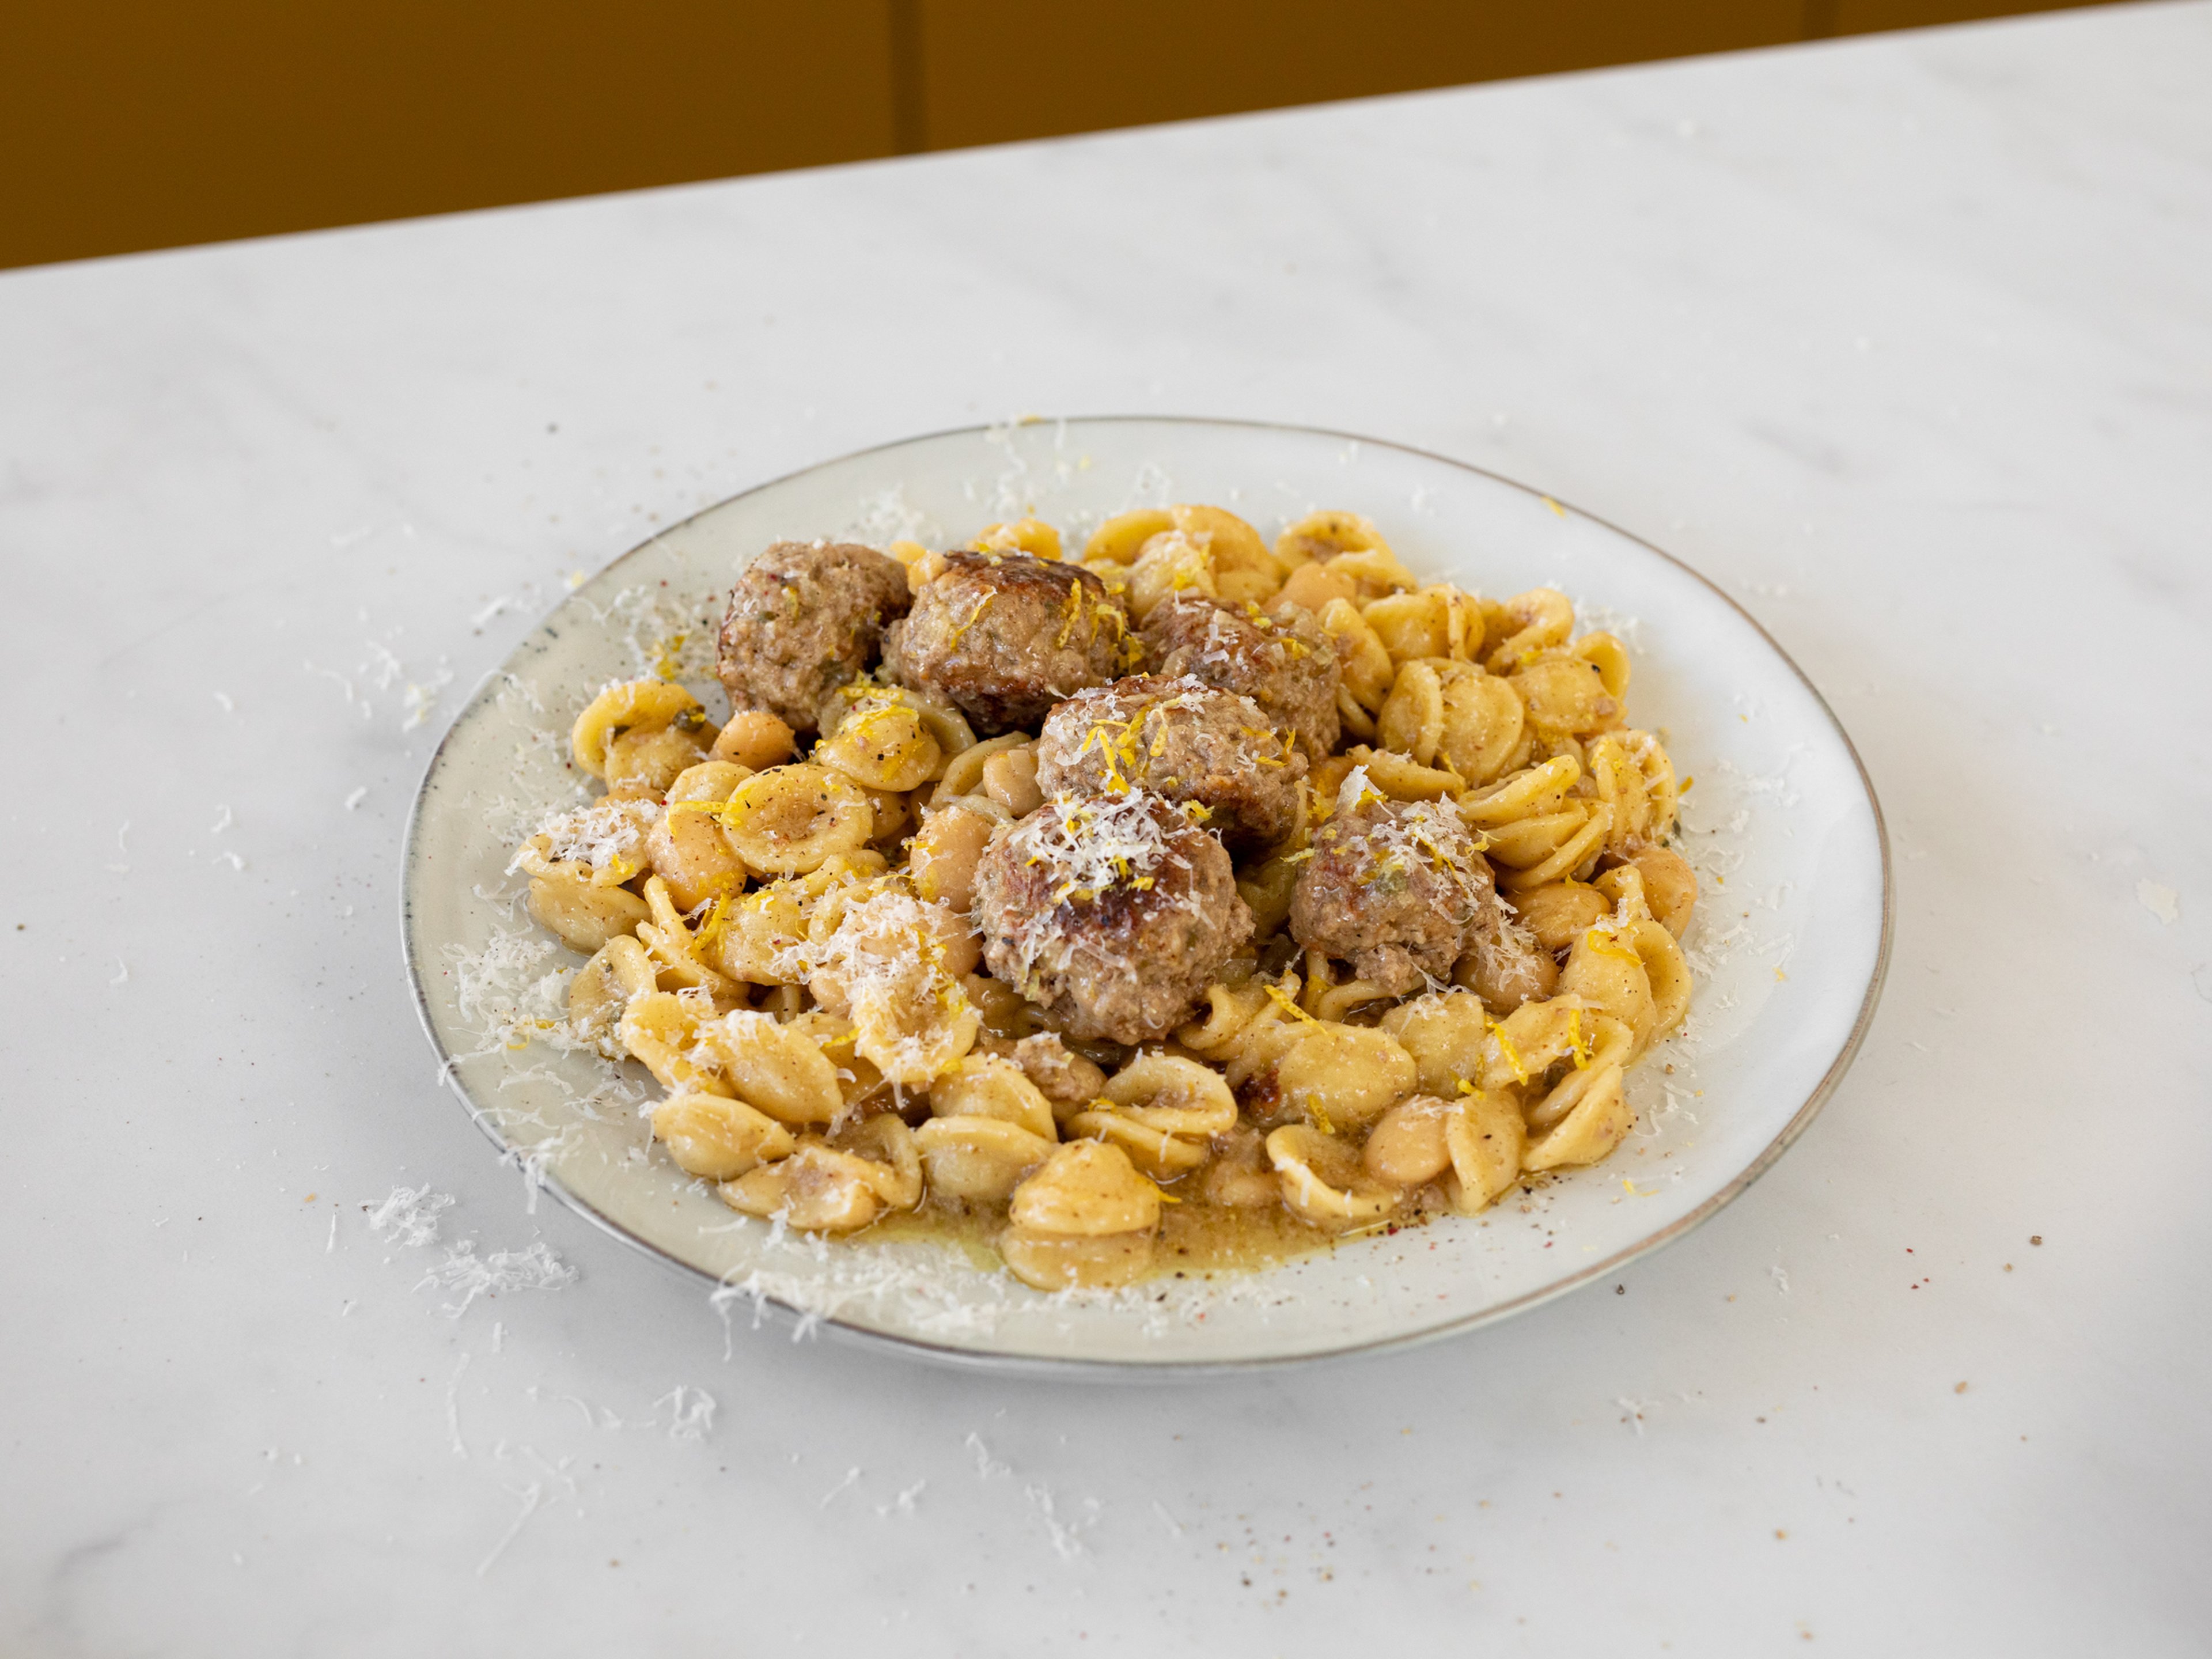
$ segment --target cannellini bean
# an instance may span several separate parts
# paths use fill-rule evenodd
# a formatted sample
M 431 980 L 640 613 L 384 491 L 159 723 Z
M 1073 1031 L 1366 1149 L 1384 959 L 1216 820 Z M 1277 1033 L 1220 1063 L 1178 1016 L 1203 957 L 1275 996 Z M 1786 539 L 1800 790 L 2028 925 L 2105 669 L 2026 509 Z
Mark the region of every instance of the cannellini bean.
M 795 752 L 795 735 L 790 726 L 780 718 L 765 711 L 744 710 L 735 713 L 721 729 L 709 751 L 714 759 L 732 763 L 753 771 L 761 771 L 787 762 Z
M 1698 891 L 1695 872 L 1681 855 L 1669 848 L 1649 847 L 1635 854 L 1631 860 L 1642 874 L 1646 900 L 1656 919 L 1679 941 L 1692 919 Z
M 1042 805 L 1043 795 L 1036 780 L 1037 761 L 1035 745 L 1026 744 L 997 752 L 985 762 L 982 771 L 983 792 L 1016 817 L 1024 817 Z
M 1500 1013 L 1551 995 L 1559 981 L 1559 967 L 1550 953 L 1539 950 L 1492 948 L 1470 950 L 1455 968 L 1455 982 L 1476 992 L 1488 1008 Z
M 914 892 L 965 914 L 975 900 L 975 869 L 996 826 L 994 820 L 955 805 L 922 814 L 922 824 L 907 849 L 907 867 L 914 877 Z
M 1358 600 L 1358 585 L 1347 575 L 1332 572 L 1324 562 L 1314 562 L 1297 565 L 1274 596 L 1275 604 L 1294 604 L 1317 614 L 1333 600 L 1341 599 L 1349 603 Z
M 1273 1206 L 1281 1200 L 1280 1181 L 1267 1159 L 1261 1138 L 1255 1130 L 1241 1127 L 1216 1140 L 1216 1155 L 1202 1176 L 1201 1191 L 1207 1202 L 1229 1207 L 1257 1207 Z
M 1610 908 L 1606 896 L 1592 886 L 1564 879 L 1515 893 L 1510 904 L 1544 950 L 1553 952 L 1570 947 L 1583 933 L 1605 915 Z
M 1361 1163 L 1369 1174 L 1399 1187 L 1419 1187 L 1443 1174 L 1452 1164 L 1446 1143 L 1446 1119 L 1450 1109 L 1443 1100 L 1431 1096 L 1418 1096 L 1392 1108 L 1376 1121 L 1361 1151 Z

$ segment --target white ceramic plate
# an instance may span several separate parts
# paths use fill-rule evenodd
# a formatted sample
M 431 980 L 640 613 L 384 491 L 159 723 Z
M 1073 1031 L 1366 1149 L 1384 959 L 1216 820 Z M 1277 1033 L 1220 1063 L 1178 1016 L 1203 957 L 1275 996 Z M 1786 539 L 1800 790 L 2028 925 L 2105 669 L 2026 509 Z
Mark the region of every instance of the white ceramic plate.
M 489 1137 L 605 1231 L 699 1276 L 727 1314 L 803 1320 L 942 1358 L 1031 1370 L 1206 1369 L 1286 1362 L 1408 1343 L 1496 1320 L 1616 1270 L 1712 1215 L 1781 1155 L 1838 1084 L 1873 1013 L 1888 951 L 1887 841 L 1873 792 L 1847 738 L 1814 688 L 1750 617 L 1691 569 L 1621 532 L 1498 477 L 1398 446 L 1313 430 L 1206 420 L 1078 419 L 926 436 L 827 463 L 729 500 L 623 556 L 567 600 L 474 695 L 430 763 L 412 817 L 404 865 L 404 933 L 422 1020 L 457 1091 Z M 1580 627 L 1612 626 L 1637 650 L 1629 705 L 1635 724 L 1662 732 L 1680 773 L 1692 776 L 1681 844 L 1705 879 L 1686 945 L 1699 974 L 1687 1029 L 1635 1069 L 1638 1135 L 1609 1161 L 1466 1218 L 1366 1238 L 1258 1274 L 1150 1284 L 1112 1295 L 1042 1296 L 940 1244 L 814 1242 L 737 1217 L 649 1146 L 642 1069 L 512 1042 L 556 1009 L 574 958 L 532 926 L 505 867 L 515 840 L 550 805 L 578 798 L 564 762 L 567 727 L 591 691 L 609 679 L 672 665 L 720 713 L 708 655 L 724 596 L 742 564 L 775 538 L 950 541 L 1030 511 L 1076 542 L 1110 512 L 1173 501 L 1219 502 L 1268 534 L 1318 506 L 1370 516 L 1415 574 L 1502 596 L 1547 583 L 1577 600 Z

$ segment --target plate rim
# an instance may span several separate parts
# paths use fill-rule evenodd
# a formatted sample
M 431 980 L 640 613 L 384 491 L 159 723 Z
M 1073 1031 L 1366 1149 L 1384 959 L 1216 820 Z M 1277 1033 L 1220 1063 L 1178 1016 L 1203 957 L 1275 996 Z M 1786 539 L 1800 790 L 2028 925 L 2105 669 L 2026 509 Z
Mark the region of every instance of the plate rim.
M 1680 570 L 1747 623 L 1809 696 L 1850 760 L 1873 817 L 1881 878 L 1881 928 L 1875 961 L 1851 1027 L 1832 1061 L 1788 1121 L 1745 1167 L 1698 1206 L 1645 1238 L 1538 1290 L 1421 1328 L 1304 1353 L 1225 1358 L 1109 1358 L 1006 1354 L 852 1324 L 833 1314 L 812 1314 L 765 1292 L 752 1297 L 757 1311 L 773 1310 L 777 1323 L 827 1331 L 837 1339 L 930 1362 L 1006 1375 L 1106 1382 L 1170 1380 L 1273 1370 L 1406 1351 L 1492 1325 L 1561 1297 L 1672 1244 L 1713 1218 L 1766 1173 L 1809 1127 L 1858 1056 L 1885 988 L 1894 936 L 1894 873 L 1886 818 L 1872 779 L 1851 736 L 1817 685 L 1754 615 L 1697 568 L 1633 532 L 1534 486 L 1449 455 L 1396 441 L 1304 423 L 1209 416 L 1110 414 L 1039 416 L 945 428 L 869 445 L 778 474 L 708 504 L 625 550 L 592 574 L 594 580 L 700 520 L 737 501 L 816 472 L 907 446 L 1037 426 L 1150 424 L 1290 433 L 1395 451 L 1472 474 L 1596 525 Z M 412 918 L 421 827 L 433 781 L 456 734 L 514 654 L 512 651 L 472 685 L 424 763 L 404 827 L 399 872 L 400 944 L 417 1020 L 439 1060 L 438 1079 L 459 1099 L 475 1125 L 507 1159 L 522 1156 L 471 1097 L 432 1018 L 422 963 L 416 952 Z M 726 1280 L 635 1234 L 584 1200 L 540 1166 L 527 1179 L 601 1231 L 696 1282 L 726 1290 Z M 533 634 L 568 601 L 565 595 L 532 628 Z

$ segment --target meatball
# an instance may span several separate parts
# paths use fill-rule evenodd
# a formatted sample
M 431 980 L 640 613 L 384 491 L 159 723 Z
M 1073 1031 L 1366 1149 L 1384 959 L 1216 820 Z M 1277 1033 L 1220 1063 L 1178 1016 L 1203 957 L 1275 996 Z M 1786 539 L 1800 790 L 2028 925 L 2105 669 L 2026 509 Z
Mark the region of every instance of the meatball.
M 1127 635 L 1127 613 L 1099 577 L 1079 566 L 1007 552 L 957 551 L 944 556 L 939 573 L 921 586 L 905 619 L 891 627 L 884 642 L 885 664 L 893 676 L 912 688 L 937 693 L 960 707 L 986 735 L 1035 726 L 1054 704 L 1133 665 L 1136 647 Z
M 1331 819 L 1313 833 L 1312 854 L 1293 891 L 1288 924 L 1298 945 L 1351 963 L 1356 976 L 1400 995 L 1448 980 L 1472 936 L 1486 937 L 1496 905 L 1492 874 L 1456 813 L 1444 802 L 1391 802 L 1375 791 L 1360 767 L 1345 779 Z
M 908 592 L 904 567 L 884 554 L 853 544 L 780 542 L 769 547 L 746 568 L 733 589 L 720 635 L 717 671 L 736 710 L 763 710 L 781 719 L 797 733 L 812 732 L 824 697 L 871 666 L 888 622 L 908 611 Z
M 1335 642 L 1308 611 L 1287 605 L 1269 614 L 1251 605 L 1237 611 L 1187 590 L 1156 605 L 1144 623 L 1142 635 L 1153 671 L 1165 676 L 1193 675 L 1206 684 L 1249 697 L 1316 763 L 1328 757 L 1339 738 L 1340 658 Z
M 1147 792 L 1133 789 L 1121 795 L 1085 799 L 1063 796 L 994 834 L 976 870 L 975 915 L 989 971 L 1042 1008 L 1044 1017 L 1072 1038 L 1132 1043 L 1163 1036 L 1182 1022 L 1253 927 L 1252 915 L 1236 890 L 1231 860 L 1216 837 L 1194 824 L 1184 811 Z
M 1048 794 L 1099 795 L 1141 787 L 1174 803 L 1193 802 L 1206 810 L 1200 822 L 1217 831 L 1231 851 L 1252 850 L 1276 843 L 1296 826 L 1303 806 L 1300 784 L 1309 769 L 1304 753 L 1286 744 L 1268 718 L 1249 697 L 1212 688 L 1195 678 L 1138 676 L 1083 691 L 1054 708 L 1045 723 L 1036 751 L 1037 782 Z

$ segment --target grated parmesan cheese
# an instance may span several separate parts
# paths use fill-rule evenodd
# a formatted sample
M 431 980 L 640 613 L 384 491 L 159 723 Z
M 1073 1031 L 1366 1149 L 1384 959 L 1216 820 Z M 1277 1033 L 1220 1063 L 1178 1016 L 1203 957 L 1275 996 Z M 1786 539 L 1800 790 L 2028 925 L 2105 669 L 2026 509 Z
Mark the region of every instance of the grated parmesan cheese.
M 500 1250 L 479 1258 L 475 1239 L 466 1239 L 450 1248 L 444 1260 L 429 1269 L 416 1287 L 434 1286 L 459 1295 L 459 1300 L 447 1303 L 441 1310 L 448 1319 L 459 1319 L 477 1298 L 525 1289 L 556 1289 L 574 1282 L 580 1275 L 541 1240 L 520 1250 Z

